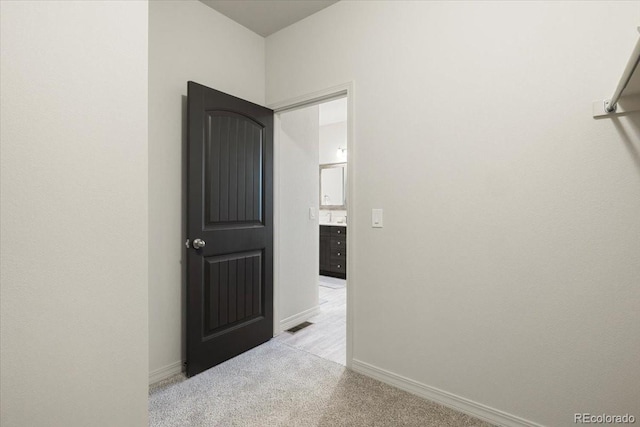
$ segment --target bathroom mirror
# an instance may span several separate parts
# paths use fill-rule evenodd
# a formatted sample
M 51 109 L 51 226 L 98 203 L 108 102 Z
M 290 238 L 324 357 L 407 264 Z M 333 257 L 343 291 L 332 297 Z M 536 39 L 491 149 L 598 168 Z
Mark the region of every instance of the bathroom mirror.
M 346 209 L 346 179 L 347 175 L 346 170 L 347 163 L 336 163 L 334 164 L 326 164 L 320 165 L 320 209 Z

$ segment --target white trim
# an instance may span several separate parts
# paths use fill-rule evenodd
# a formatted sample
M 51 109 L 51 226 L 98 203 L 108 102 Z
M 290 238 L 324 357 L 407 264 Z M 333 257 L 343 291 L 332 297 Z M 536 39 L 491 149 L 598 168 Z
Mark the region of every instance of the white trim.
M 418 396 L 483 420 L 500 426 L 511 427 L 544 427 L 539 424 L 465 398 L 416 381 L 358 360 L 353 359 L 351 369 L 357 372 Z
M 181 373 L 183 365 L 183 361 L 177 361 L 149 373 L 149 385 L 151 385 L 168 378 L 174 375 Z
M 351 224 L 349 228 L 347 240 L 347 281 L 346 334 L 346 367 L 350 369 L 353 359 L 353 354 L 355 323 L 355 319 L 354 312 L 356 296 L 356 277 L 357 275 L 355 261 L 357 235 L 356 224 L 357 224 L 355 211 L 356 189 L 355 183 L 357 158 L 356 154 L 355 123 L 355 84 L 353 81 L 346 84 L 344 88 L 347 93 L 347 151 L 348 155 L 347 160 L 347 180 L 348 184 L 347 193 L 347 223 Z
M 277 113 L 298 108 L 303 108 L 310 105 L 317 104 L 348 95 L 353 89 L 353 82 L 339 85 L 307 94 L 295 97 L 285 100 L 269 104 L 268 107 L 272 109 Z
M 284 331 L 293 327 L 301 323 L 306 321 L 310 318 L 320 313 L 320 306 L 318 305 L 282 320 L 280 322 L 280 332 Z
M 347 124 L 347 165 L 347 180 L 348 184 L 347 199 L 347 215 L 349 227 L 349 235 L 347 241 L 347 269 L 348 273 L 347 298 L 346 340 L 346 367 L 351 367 L 352 360 L 355 323 L 353 314 L 355 305 L 357 282 L 357 275 L 355 262 L 357 250 L 356 243 L 356 213 L 355 209 L 356 191 L 355 185 L 356 169 L 355 112 L 355 92 L 354 87 L 356 83 L 352 81 L 311 93 L 272 103 L 267 106 L 275 111 L 274 120 L 274 243 L 274 336 L 280 332 L 280 292 L 279 288 L 280 268 L 280 245 L 279 241 L 280 219 L 280 172 L 279 155 L 280 122 L 279 113 L 284 111 L 303 107 L 339 97 L 346 96 L 348 113 Z

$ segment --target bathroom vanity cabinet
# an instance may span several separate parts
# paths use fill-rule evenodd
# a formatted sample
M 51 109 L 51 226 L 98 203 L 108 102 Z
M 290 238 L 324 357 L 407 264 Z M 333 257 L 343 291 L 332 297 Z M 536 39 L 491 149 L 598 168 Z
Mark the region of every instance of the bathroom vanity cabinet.
M 346 279 L 346 244 L 347 226 L 336 226 L 320 225 L 320 274 L 323 275 Z

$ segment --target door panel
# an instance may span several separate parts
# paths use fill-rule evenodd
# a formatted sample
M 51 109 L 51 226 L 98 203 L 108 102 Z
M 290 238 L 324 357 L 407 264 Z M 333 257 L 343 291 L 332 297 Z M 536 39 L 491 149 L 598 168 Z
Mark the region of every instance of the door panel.
M 207 225 L 240 222 L 262 223 L 263 176 L 261 168 L 263 163 L 264 141 L 262 135 L 264 127 L 245 116 L 225 111 L 208 111 L 206 119 L 205 173 L 208 178 L 205 193 L 205 201 Z
M 207 339 L 218 332 L 236 324 L 241 324 L 262 315 L 264 303 L 264 293 L 262 275 L 262 251 L 252 251 L 247 253 L 218 256 L 205 258 L 204 287 L 204 331 L 203 338 Z
M 273 228 L 272 224 L 273 126 L 274 111 L 189 81 L 188 88 L 188 137 L 189 141 L 188 194 L 188 235 L 193 245 L 188 249 L 187 308 L 187 376 L 194 375 L 269 340 L 273 335 Z M 194 239 L 201 239 L 206 244 L 199 249 L 193 246 Z

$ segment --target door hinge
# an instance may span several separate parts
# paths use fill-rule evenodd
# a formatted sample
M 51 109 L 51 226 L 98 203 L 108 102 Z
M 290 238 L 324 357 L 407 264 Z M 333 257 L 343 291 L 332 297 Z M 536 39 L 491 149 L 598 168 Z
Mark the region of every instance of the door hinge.
M 189 249 L 190 247 L 190 241 L 188 238 L 185 243 L 186 248 Z

